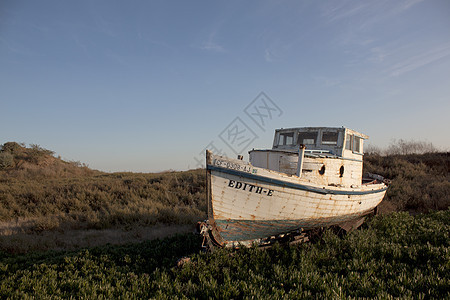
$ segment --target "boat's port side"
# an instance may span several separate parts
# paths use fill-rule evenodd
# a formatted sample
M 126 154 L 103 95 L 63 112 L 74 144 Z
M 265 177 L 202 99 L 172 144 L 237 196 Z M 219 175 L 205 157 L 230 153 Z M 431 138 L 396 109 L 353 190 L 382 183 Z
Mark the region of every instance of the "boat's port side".
M 363 189 L 321 188 L 307 185 L 300 182 L 287 182 L 281 178 L 267 177 L 271 173 L 261 175 L 214 166 L 208 166 L 211 176 L 211 187 L 212 193 L 210 201 L 211 212 L 208 221 L 212 237 L 217 244 L 222 246 L 232 241 L 245 241 L 259 239 L 292 231 L 300 228 L 307 229 L 341 224 L 358 218 L 370 211 L 380 202 L 385 192 L 384 184 L 373 185 L 369 188 Z
M 287 236 L 301 236 L 292 240 L 302 240 L 306 231 L 333 226 L 338 226 L 346 230 L 354 229 L 360 225 L 365 215 L 372 212 L 382 200 L 387 190 L 387 185 L 381 180 L 372 181 L 368 184 L 362 180 L 363 158 L 363 141 L 367 136 L 346 128 L 303 127 L 276 130 L 273 149 L 264 150 L 250 150 L 250 162 L 243 161 L 242 156 L 238 159 L 215 155 L 207 150 L 207 185 L 208 219 L 200 227 L 207 243 L 222 247 L 235 247 L 239 245 L 266 244 L 278 239 L 289 239 Z

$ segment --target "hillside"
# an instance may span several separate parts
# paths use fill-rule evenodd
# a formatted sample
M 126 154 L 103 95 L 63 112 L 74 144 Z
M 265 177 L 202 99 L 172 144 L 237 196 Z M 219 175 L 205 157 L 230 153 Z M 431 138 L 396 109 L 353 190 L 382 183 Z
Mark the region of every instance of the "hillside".
M 82 176 L 87 176 L 100 173 L 99 171 L 95 171 L 90 169 L 86 166 L 79 162 L 68 162 L 53 156 L 55 152 L 43 148 L 38 145 L 32 145 L 28 148 L 15 142 L 7 142 L 0 148 L 0 170 L 2 175 L 5 176 L 26 179 L 24 178 L 34 179 L 41 177 L 49 178 L 51 177 L 56 178 Z
M 435 152 L 431 153 L 402 155 L 383 155 L 372 154 L 364 156 L 364 171 L 379 174 L 391 180 L 391 182 L 385 198 L 381 204 L 381 208 L 390 211 L 408 211 L 413 213 L 426 212 L 433 210 L 447 210 L 450 206 L 450 152 L 443 153 Z
M 144 173 L 106 173 L 89 169 L 88 167 L 76 162 L 66 162 L 53 156 L 53 152 L 34 145 L 28 148 L 13 142 L 2 145 L 0 154 L 0 248 L 10 251 L 26 251 L 35 249 L 68 248 L 145 239 L 149 237 L 193 230 L 195 222 L 206 218 L 206 201 L 205 172 L 201 169 L 182 172 Z M 430 153 L 417 155 L 365 155 L 364 171 L 382 175 L 392 180 L 386 196 L 380 207 L 380 212 L 385 214 L 395 211 L 408 211 L 413 213 L 426 212 L 433 210 L 446 210 L 450 205 L 450 153 Z
M 77 247 L 105 243 L 117 243 L 180 232 L 193 230 L 195 223 L 206 218 L 204 170 L 196 170 L 181 172 L 151 173 L 105 173 L 93 170 L 78 163 L 66 162 L 53 156 L 53 152 L 36 146 L 27 148 L 15 143 L 6 143 L 1 150 L 0 161 L 4 162 L 6 157 L 9 163 L 4 163 L 0 175 L 0 248 L 10 251 L 25 251 L 37 249 Z

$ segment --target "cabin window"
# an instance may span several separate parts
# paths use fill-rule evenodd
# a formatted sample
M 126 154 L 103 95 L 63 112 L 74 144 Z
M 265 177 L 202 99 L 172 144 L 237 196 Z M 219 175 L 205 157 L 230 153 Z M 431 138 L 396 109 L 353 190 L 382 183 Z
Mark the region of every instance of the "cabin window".
M 318 171 L 320 175 L 324 175 L 325 173 L 325 165 L 323 165 L 319 171 Z
M 313 145 L 315 146 L 318 133 L 319 132 L 300 132 L 298 135 L 298 144 Z
M 346 139 L 345 149 L 348 150 L 352 150 L 352 141 L 353 136 L 349 134 L 347 134 Z
M 279 143 L 277 144 L 282 145 L 293 145 L 294 141 L 294 133 L 292 132 L 288 132 L 290 133 L 280 133 Z
M 358 153 L 362 153 L 361 144 L 361 138 L 356 136 L 354 136 L 353 141 L 353 151 Z
M 338 132 L 323 132 L 322 137 L 322 144 L 325 145 L 337 145 L 338 137 Z

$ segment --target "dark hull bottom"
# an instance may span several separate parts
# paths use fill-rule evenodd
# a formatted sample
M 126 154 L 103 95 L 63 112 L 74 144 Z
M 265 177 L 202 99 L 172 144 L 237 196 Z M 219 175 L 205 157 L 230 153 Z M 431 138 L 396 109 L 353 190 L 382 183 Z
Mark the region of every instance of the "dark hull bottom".
M 327 218 L 322 218 L 311 220 L 215 220 L 217 232 L 220 234 L 220 237 L 216 237 L 216 240 L 221 240 L 226 242 L 237 241 L 244 241 L 260 239 L 285 233 L 300 229 L 300 228 L 306 230 L 321 227 L 336 225 L 357 219 L 372 212 L 372 210 L 366 212 L 350 215 Z

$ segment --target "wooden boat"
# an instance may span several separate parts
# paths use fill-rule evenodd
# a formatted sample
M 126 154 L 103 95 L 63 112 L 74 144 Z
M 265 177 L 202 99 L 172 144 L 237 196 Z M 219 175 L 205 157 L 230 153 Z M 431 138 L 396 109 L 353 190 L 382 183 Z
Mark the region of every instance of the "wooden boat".
M 382 200 L 387 190 L 387 185 L 382 182 L 381 176 L 372 176 L 379 179 L 363 183 L 362 173 L 363 159 L 363 142 L 368 136 L 347 128 L 314 127 L 280 129 L 276 130 L 272 149 L 249 151 L 249 162 L 242 161 L 242 155 L 235 159 L 216 155 L 209 151 L 206 152 L 208 220 L 200 225 L 202 233 L 216 245 L 230 247 L 241 245 L 250 245 L 255 242 L 264 243 L 269 239 L 293 232 L 299 232 L 315 228 L 349 224 L 360 220 L 364 216 L 372 212 Z

